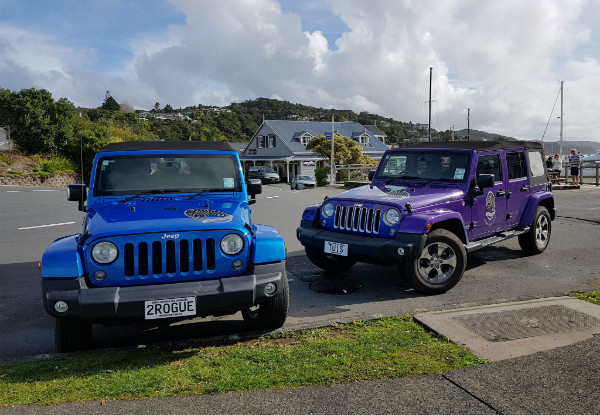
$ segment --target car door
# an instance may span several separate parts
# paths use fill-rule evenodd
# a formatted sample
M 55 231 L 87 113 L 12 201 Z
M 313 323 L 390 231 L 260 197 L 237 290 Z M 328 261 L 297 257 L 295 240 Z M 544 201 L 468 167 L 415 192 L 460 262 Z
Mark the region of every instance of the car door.
M 530 191 L 530 185 L 525 150 L 509 150 L 505 152 L 505 157 L 507 178 L 507 192 L 506 196 L 507 210 L 506 218 L 508 227 L 516 227 L 520 221 L 521 215 L 529 199 Z
M 504 229 L 506 227 L 507 197 L 506 199 L 507 190 L 504 179 L 500 152 L 489 152 L 477 154 L 477 162 L 476 175 L 483 174 L 494 174 L 494 183 L 493 187 L 481 189 L 475 196 L 472 211 L 472 234 L 478 239 L 487 236 Z

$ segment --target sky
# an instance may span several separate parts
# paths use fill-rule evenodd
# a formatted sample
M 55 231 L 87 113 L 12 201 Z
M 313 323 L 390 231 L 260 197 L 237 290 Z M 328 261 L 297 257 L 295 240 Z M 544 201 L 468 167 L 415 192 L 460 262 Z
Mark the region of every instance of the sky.
M 317 107 L 365 111 L 406 122 L 427 123 L 430 68 L 432 75 L 432 129 L 466 129 L 468 112 L 470 128 L 527 140 L 559 141 L 560 135 L 560 83 L 564 80 L 563 135 L 565 141 L 587 140 L 600 142 L 600 0 L 506 0 L 498 1 L 452 0 L 47 0 L 0 0 L 0 87 L 16 91 L 26 88 L 48 89 L 56 100 L 64 96 L 79 107 L 99 107 L 108 91 L 120 103 L 126 103 L 137 109 L 152 109 L 156 102 L 178 108 L 200 104 L 223 106 L 264 96 Z

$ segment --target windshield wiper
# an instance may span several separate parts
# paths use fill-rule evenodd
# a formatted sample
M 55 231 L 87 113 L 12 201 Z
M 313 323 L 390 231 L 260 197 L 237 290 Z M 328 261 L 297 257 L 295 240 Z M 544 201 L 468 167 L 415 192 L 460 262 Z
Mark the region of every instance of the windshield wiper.
M 226 192 L 233 191 L 233 189 L 215 188 L 211 189 L 205 189 L 196 193 L 189 195 L 184 198 L 184 200 L 189 200 L 198 196 L 202 195 L 206 193 L 215 192 Z
M 181 192 L 181 190 L 179 189 L 153 189 L 155 190 L 150 190 L 138 193 L 127 197 L 119 202 L 120 203 L 125 203 L 133 199 L 140 197 L 144 195 L 157 194 L 174 193 Z
M 398 180 L 413 180 L 417 179 L 418 180 L 423 178 L 412 176 L 399 176 L 397 177 L 390 178 L 385 180 L 384 184 L 388 184 Z

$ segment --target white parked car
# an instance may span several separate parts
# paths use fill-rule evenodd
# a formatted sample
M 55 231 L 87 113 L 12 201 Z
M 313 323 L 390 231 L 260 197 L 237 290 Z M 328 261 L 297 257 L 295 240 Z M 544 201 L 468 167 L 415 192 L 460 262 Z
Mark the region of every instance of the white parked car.
M 316 187 L 316 182 L 315 178 L 307 175 L 300 175 L 293 178 L 291 184 L 291 189 L 297 189 L 312 188 Z

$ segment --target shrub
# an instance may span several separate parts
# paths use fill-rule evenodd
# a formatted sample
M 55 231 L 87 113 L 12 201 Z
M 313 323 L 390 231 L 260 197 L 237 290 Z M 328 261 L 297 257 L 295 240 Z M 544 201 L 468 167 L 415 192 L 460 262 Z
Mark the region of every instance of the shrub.
M 317 186 L 323 186 L 327 185 L 327 180 L 328 176 L 330 173 L 330 168 L 328 167 L 322 167 L 320 168 L 316 168 L 315 171 L 315 177 L 317 184 Z
M 75 171 L 76 167 L 72 161 L 64 157 L 60 156 L 55 156 L 49 159 L 41 159 L 33 169 L 34 172 L 43 176 L 48 176 L 54 173 L 69 173 Z

